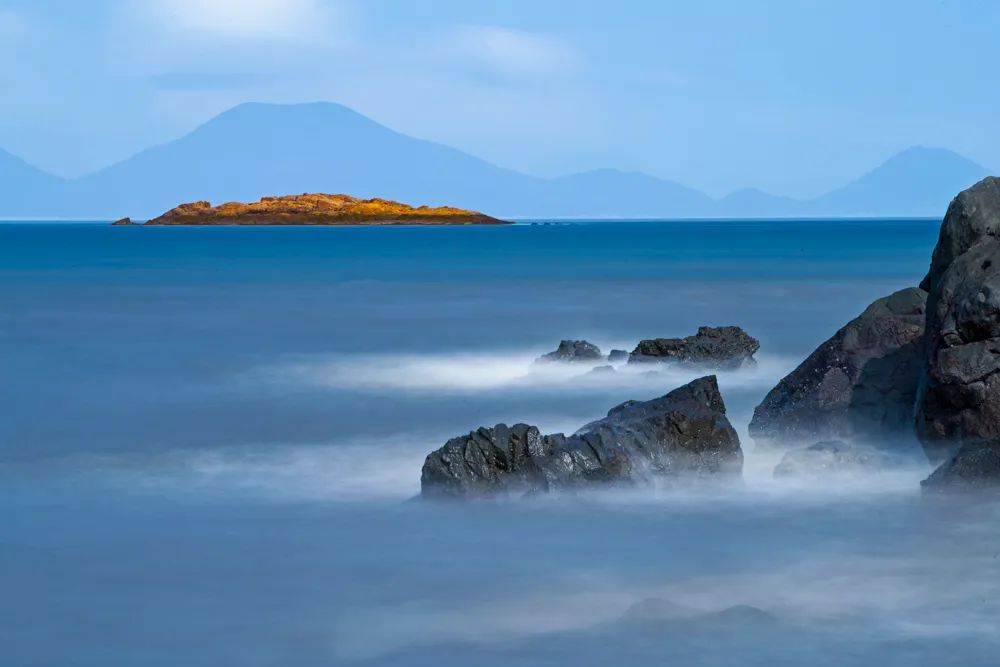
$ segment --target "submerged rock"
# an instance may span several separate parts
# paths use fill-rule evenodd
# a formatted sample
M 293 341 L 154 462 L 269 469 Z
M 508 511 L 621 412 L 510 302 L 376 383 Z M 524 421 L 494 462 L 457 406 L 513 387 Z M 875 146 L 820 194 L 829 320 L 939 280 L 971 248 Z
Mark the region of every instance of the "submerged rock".
M 1000 237 L 1000 179 L 990 177 L 958 195 L 949 207 L 925 282 L 929 288 L 927 320 L 925 339 L 926 364 L 920 382 L 916 407 L 916 430 L 930 461 L 937 462 L 948 459 L 962 443 L 1000 439 Z
M 636 483 L 656 477 L 682 475 L 740 475 L 743 459 L 738 436 L 729 421 L 715 376 L 702 377 L 659 398 L 648 401 L 628 401 L 610 410 L 605 418 L 588 424 L 572 435 L 541 435 L 536 427 L 521 424 L 481 429 L 451 440 L 427 456 L 420 476 L 423 496 L 465 498 L 547 491 L 606 483 Z
M 879 470 L 891 461 L 885 453 L 862 446 L 850 445 L 841 441 L 824 441 L 802 448 L 788 451 L 774 470 L 774 477 L 782 477 Z
M 625 350 L 616 349 L 612 349 L 608 356 L 608 361 L 613 363 L 618 362 L 623 362 L 627 361 L 629 357 L 629 353 Z
M 922 343 L 927 293 L 917 288 L 906 288 L 876 301 L 819 347 L 801 364 L 774 387 L 755 410 L 748 430 L 758 445 L 788 445 L 818 440 L 858 439 L 882 446 L 892 446 L 900 440 L 913 440 L 913 406 L 923 362 Z
M 750 336 L 739 326 L 727 326 L 725 327 L 699 327 L 697 334 L 683 338 L 662 338 L 641 340 L 629 357 L 629 363 L 658 362 L 676 362 L 726 368 L 737 368 L 753 361 L 753 355 L 760 347 L 759 341 Z
M 986 488 L 1000 490 L 1000 440 L 987 441 L 962 445 L 952 456 L 921 483 L 924 491 L 956 491 L 982 489 Z
M 595 345 L 585 340 L 562 340 L 555 351 L 545 354 L 537 359 L 538 362 L 566 362 L 595 361 L 602 360 L 603 356 L 600 349 Z

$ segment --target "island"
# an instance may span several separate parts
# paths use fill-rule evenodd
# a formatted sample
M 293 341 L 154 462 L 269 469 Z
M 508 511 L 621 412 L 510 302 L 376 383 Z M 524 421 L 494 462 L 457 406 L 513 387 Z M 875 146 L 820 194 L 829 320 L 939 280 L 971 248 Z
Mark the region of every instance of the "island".
M 213 206 L 207 201 L 184 203 L 155 218 L 148 220 L 145 225 L 497 225 L 511 223 L 478 212 L 447 206 L 437 207 L 421 206 L 415 207 L 382 198 L 363 199 L 341 194 L 306 193 L 298 195 L 264 197 L 253 203 L 231 202 Z

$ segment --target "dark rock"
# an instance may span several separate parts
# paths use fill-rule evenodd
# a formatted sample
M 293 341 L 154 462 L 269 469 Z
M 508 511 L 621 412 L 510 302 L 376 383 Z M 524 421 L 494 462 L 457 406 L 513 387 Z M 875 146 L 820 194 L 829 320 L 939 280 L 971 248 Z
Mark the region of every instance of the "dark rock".
M 602 360 L 603 356 L 599 348 L 595 345 L 584 340 L 562 340 L 555 351 L 543 355 L 536 361 L 543 362 L 551 362 L 555 361 L 564 362 L 593 361 Z
M 625 350 L 616 349 L 612 349 L 608 356 L 608 361 L 613 363 L 627 361 L 629 357 L 629 353 Z
M 748 430 L 758 445 L 784 445 L 823 440 L 846 439 L 867 441 L 882 447 L 896 446 L 900 440 L 913 441 L 913 406 L 923 363 L 922 341 L 927 293 L 917 288 L 908 288 L 876 301 L 812 353 L 808 358 L 774 387 L 755 410 Z
M 128 217 L 123 218 L 113 222 L 112 225 L 131 225 L 136 224 Z
M 726 417 L 725 407 L 714 375 L 694 381 L 659 398 L 644 402 L 628 401 L 610 410 L 606 418 L 590 423 L 572 435 L 540 435 L 537 428 L 522 424 L 484 428 L 451 440 L 427 456 L 422 471 L 421 482 L 423 496 L 470 497 L 536 492 L 606 483 L 635 483 L 663 476 L 687 475 L 738 475 L 742 469 L 743 456 L 737 434 Z
M 938 241 L 933 252 L 929 272 L 919 286 L 926 291 L 930 291 L 936 285 L 952 262 L 982 240 L 1000 236 L 1000 180 L 996 177 L 987 177 L 975 185 L 960 193 L 950 204 L 941 227 Z
M 890 458 L 882 452 L 866 447 L 848 444 L 841 441 L 825 441 L 803 448 L 788 451 L 774 470 L 774 477 L 781 477 L 878 470 L 883 468 L 890 463 Z
M 1000 274 L 1000 180 L 990 177 L 960 194 L 949 207 L 926 281 L 930 286 L 925 339 L 926 365 L 920 379 L 916 404 L 916 430 L 930 461 L 937 462 L 947 460 L 963 442 L 979 442 L 1000 438 Z
M 697 334 L 683 338 L 663 338 L 642 340 L 629 357 L 629 363 L 654 362 L 676 362 L 725 368 L 737 368 L 747 363 L 753 363 L 752 355 L 760 348 L 759 342 L 737 326 L 725 327 L 699 327 Z
M 995 440 L 983 442 L 968 443 L 963 446 L 925 480 L 921 483 L 924 491 L 957 491 L 987 488 L 1000 490 L 1000 441 Z

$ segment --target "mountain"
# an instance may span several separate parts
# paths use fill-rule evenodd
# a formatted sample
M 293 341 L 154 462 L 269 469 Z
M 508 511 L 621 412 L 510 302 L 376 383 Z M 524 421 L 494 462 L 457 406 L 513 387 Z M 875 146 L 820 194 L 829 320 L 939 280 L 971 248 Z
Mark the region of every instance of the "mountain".
M 287 105 L 246 103 L 225 111 L 176 141 L 149 148 L 128 159 L 81 178 L 63 180 L 40 171 L 0 150 L 0 217 L 151 218 L 183 202 L 196 200 L 253 202 L 263 196 L 312 192 L 343 193 L 363 198 L 382 197 L 412 204 L 447 205 L 476 210 L 500 217 L 666 217 L 675 218 L 835 216 L 839 215 L 940 216 L 953 195 L 988 173 L 985 168 L 947 150 L 916 147 L 904 151 L 853 182 L 814 200 L 796 200 L 745 189 L 718 200 L 681 184 L 640 173 L 605 169 L 546 179 L 503 168 L 453 148 L 401 134 L 333 102 Z
M 917 146 L 902 151 L 858 179 L 811 202 L 810 210 L 819 215 L 914 216 L 943 215 L 948 203 L 958 193 L 990 174 L 988 169 L 953 152 L 943 149 Z
M 60 192 L 64 184 L 63 180 L 42 171 L 6 151 L 0 150 L 0 217 L 39 217 L 39 215 L 52 215 L 45 212 L 45 202 L 49 201 Z

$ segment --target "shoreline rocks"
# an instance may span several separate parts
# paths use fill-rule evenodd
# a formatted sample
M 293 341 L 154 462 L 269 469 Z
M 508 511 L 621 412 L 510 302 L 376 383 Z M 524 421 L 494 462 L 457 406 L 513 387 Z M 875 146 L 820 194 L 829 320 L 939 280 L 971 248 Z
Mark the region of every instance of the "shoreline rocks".
M 483 428 L 453 439 L 427 456 L 421 472 L 422 496 L 433 498 L 469 498 L 525 494 L 608 484 L 634 484 L 658 478 L 685 475 L 741 475 L 743 455 L 737 433 L 726 417 L 726 410 L 715 376 L 706 376 L 650 401 L 628 401 L 611 409 L 605 418 L 590 423 L 568 437 L 562 434 L 542 435 L 537 427 L 521 424 Z
M 921 482 L 922 489 L 926 492 L 942 492 L 990 489 L 996 491 L 1000 491 L 1000 440 L 970 443 L 963 445 L 944 463 L 940 466 L 926 479 Z
M 713 366 L 720 368 L 738 368 L 754 362 L 753 355 L 760 347 L 759 341 L 749 335 L 739 326 L 712 327 L 704 326 L 699 328 L 696 334 L 682 338 L 659 338 L 642 340 L 629 356 L 628 363 L 671 362 L 678 362 L 683 364 Z
M 773 388 L 755 410 L 748 431 L 758 446 L 786 446 L 820 440 L 863 440 L 882 447 L 897 447 L 900 440 L 913 441 L 913 406 L 923 362 L 922 344 L 927 293 L 918 288 L 907 288 L 877 300 L 825 342 Z

